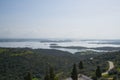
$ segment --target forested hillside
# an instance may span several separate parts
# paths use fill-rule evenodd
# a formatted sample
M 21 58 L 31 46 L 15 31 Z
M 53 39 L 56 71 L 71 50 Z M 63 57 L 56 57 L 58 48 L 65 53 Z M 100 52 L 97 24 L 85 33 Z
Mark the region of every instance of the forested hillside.
M 79 61 L 79 58 L 77 58 L 70 53 L 56 50 L 41 49 L 37 49 L 21 48 L 23 49 L 17 48 L 0 48 L 0 78 L 3 80 L 7 79 L 12 80 L 23 80 L 24 75 L 26 75 L 26 73 L 30 71 L 31 73 L 32 71 L 33 77 L 42 78 L 43 78 L 43 77 L 45 73 L 46 69 L 48 69 L 49 66 L 53 66 L 55 70 L 56 73 L 58 73 L 62 72 L 67 75 L 70 71 L 69 71 L 73 63 L 75 63 Z
M 120 52 L 104 53 L 93 53 L 91 51 L 89 55 L 89 52 L 86 52 L 86 54 L 81 53 L 71 54 L 72 53 L 57 50 L 47 49 L 38 49 L 20 48 L 0 48 L 0 80 L 24 80 L 24 77 L 28 74 L 26 73 L 31 72 L 33 78 L 38 78 L 38 80 L 43 80 L 44 77 L 46 72 L 50 66 L 52 66 L 55 72 L 55 74 L 59 74 L 59 79 L 67 77 L 71 75 L 72 66 L 75 62 L 76 63 L 78 67 L 78 65 L 81 60 L 83 63 L 83 67 L 85 67 L 81 70 L 78 69 L 78 72 L 84 74 L 88 76 L 94 76 L 95 74 L 96 67 L 99 65 L 101 68 L 102 72 L 103 72 L 108 69 L 108 65 L 107 61 L 110 60 L 114 62 L 117 67 L 117 70 L 120 71 L 120 64 L 119 66 L 120 60 Z

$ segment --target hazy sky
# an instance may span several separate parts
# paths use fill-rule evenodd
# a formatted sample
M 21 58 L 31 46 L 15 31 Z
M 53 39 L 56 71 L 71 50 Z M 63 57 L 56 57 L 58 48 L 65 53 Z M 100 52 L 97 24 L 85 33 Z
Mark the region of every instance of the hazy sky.
M 0 0 L 0 38 L 76 38 L 83 39 L 88 38 L 93 39 L 91 38 L 98 39 L 120 39 L 120 0 Z

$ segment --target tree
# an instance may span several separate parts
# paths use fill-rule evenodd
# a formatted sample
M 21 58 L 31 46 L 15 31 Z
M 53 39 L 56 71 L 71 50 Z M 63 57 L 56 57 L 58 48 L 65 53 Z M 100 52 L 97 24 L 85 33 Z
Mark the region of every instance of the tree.
M 27 72 L 29 73 L 24 77 L 24 80 L 32 80 L 32 76 L 31 72 Z
M 49 70 L 50 80 L 55 80 L 55 75 L 54 71 L 52 67 L 50 67 Z
M 79 63 L 79 69 L 83 69 L 84 67 L 83 66 L 83 62 L 81 60 Z
M 97 66 L 96 73 L 96 77 L 100 78 L 101 77 L 101 73 L 100 66 Z
M 71 74 L 71 76 L 72 80 L 78 80 L 77 70 L 76 65 L 76 64 L 74 64 L 73 67 Z
M 49 76 L 48 71 L 46 71 L 46 76 L 45 74 L 44 80 L 50 80 L 50 74 Z
M 45 74 L 44 80 L 57 80 L 56 76 L 55 78 L 55 74 L 53 68 L 54 67 L 49 67 L 49 72 L 47 69 L 46 74 L 46 76 Z

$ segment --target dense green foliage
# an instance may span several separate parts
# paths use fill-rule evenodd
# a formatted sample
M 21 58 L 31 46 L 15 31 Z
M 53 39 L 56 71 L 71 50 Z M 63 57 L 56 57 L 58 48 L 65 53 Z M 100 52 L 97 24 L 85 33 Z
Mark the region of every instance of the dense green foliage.
M 79 63 L 79 68 L 80 70 L 83 69 L 83 62 L 81 60 Z
M 24 78 L 24 80 L 32 80 L 32 75 L 29 71 L 28 73 Z
M 69 74 L 73 63 L 78 62 L 79 60 L 79 58 L 77 58 L 70 53 L 62 51 L 57 50 L 41 49 L 37 49 L 21 48 L 0 48 L 0 76 L 1 80 L 24 80 L 24 76 L 28 73 L 27 72 L 31 71 L 31 72 L 34 78 L 35 77 L 40 78 L 42 79 L 45 74 L 46 71 L 45 71 L 48 66 L 53 66 L 56 74 L 61 73 L 66 75 Z
M 44 77 L 44 80 L 50 80 L 50 76 L 47 71 Z
M 28 72 L 31 72 L 33 79 L 34 80 L 43 80 L 45 76 L 46 72 L 46 68 L 47 70 L 49 66 L 53 66 L 54 68 L 54 74 L 56 74 L 55 80 L 59 78 L 60 79 L 67 77 L 71 75 L 71 71 L 73 67 L 73 65 L 75 62 L 78 69 L 79 67 L 79 62 L 82 61 L 82 63 L 84 66 L 84 67 L 81 72 L 83 74 L 89 76 L 95 76 L 96 67 L 99 66 L 100 66 L 102 72 L 106 71 L 108 69 L 108 65 L 107 61 L 113 61 L 115 64 L 115 68 L 113 71 L 109 72 L 109 75 L 115 76 L 120 74 L 120 52 L 114 52 L 104 53 L 100 53 L 90 52 L 90 55 L 89 52 L 86 52 L 85 55 L 81 52 L 75 53 L 77 54 L 72 54 L 68 52 L 56 50 L 48 49 L 38 49 L 20 48 L 0 48 L 0 80 L 24 80 L 24 78 L 27 74 L 28 76 Z M 49 76 L 49 72 L 47 73 L 48 75 L 46 76 Z M 117 70 L 117 75 L 116 73 Z
M 72 80 L 78 80 L 78 76 L 76 64 L 74 64 L 73 67 L 71 74 L 71 76 Z
M 100 66 L 97 66 L 96 73 L 96 77 L 100 78 L 101 76 L 102 78 L 102 74 L 101 71 Z
M 55 75 L 54 71 L 52 67 L 50 67 L 49 72 L 50 80 L 55 80 Z

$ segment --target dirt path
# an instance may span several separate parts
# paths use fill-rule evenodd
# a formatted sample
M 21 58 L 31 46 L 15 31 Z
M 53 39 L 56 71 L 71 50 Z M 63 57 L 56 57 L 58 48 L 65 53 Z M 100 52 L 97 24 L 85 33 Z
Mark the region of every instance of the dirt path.
M 112 61 L 108 61 L 109 65 L 109 69 L 107 71 L 102 73 L 102 75 L 104 75 L 108 74 L 109 71 L 114 68 L 114 63 Z

